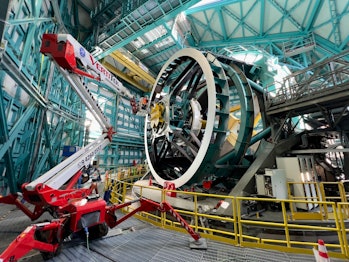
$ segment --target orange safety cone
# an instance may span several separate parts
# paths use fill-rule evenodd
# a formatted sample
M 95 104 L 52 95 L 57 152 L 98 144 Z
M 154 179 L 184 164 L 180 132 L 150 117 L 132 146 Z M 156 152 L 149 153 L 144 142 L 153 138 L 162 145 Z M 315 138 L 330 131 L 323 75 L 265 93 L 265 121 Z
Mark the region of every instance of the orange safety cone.
M 330 259 L 326 248 L 323 240 L 321 239 L 319 239 L 318 242 L 318 250 L 317 250 L 314 248 L 313 250 L 316 261 L 317 262 L 330 262 Z

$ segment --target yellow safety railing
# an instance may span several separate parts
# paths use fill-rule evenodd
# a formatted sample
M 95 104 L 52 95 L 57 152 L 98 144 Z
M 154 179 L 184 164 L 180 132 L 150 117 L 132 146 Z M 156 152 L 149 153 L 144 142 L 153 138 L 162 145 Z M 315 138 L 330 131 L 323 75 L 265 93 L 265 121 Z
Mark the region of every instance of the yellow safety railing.
M 313 253 L 312 248 L 317 246 L 317 239 L 303 235 L 305 231 L 314 233 L 319 232 L 334 232 L 338 238 L 338 244 L 326 244 L 330 256 L 337 257 L 345 257 L 345 250 L 342 236 L 343 232 L 341 227 L 340 218 L 336 217 L 332 227 L 328 227 L 328 224 L 311 225 L 306 222 L 296 222 L 290 219 L 290 215 L 287 210 L 292 204 L 301 203 L 307 203 L 310 201 L 302 200 L 287 200 L 264 198 L 237 197 L 236 199 L 238 208 L 239 234 L 240 235 L 239 242 L 241 246 L 254 247 L 277 250 L 287 252 L 304 253 L 311 254 Z M 244 217 L 241 211 L 241 207 L 243 206 L 243 201 L 253 201 L 266 203 L 279 202 L 280 212 L 275 212 L 273 218 L 267 221 L 260 218 L 253 219 Z M 312 201 L 313 204 L 322 205 L 331 205 L 332 209 L 336 209 L 336 204 L 332 202 Z M 300 233 L 302 237 L 298 237 Z
M 321 199 L 320 193 L 320 189 L 318 183 L 314 182 L 287 182 L 288 195 L 288 199 L 293 200 L 300 200 L 290 203 L 291 218 L 294 220 L 320 220 L 327 219 L 327 214 L 324 209 L 323 204 L 318 204 Z M 316 212 L 312 212 L 315 208 Z M 317 206 L 320 212 L 317 211 Z
M 340 224 L 342 231 L 343 244 L 344 248 L 345 257 L 349 258 L 349 249 L 348 242 L 349 228 L 347 228 L 345 222 L 346 218 L 340 211 L 338 215 L 339 216 Z M 339 210 L 348 210 L 349 208 L 349 203 L 338 203 Z
M 224 199 L 227 201 L 227 196 L 221 195 L 212 195 L 200 193 L 178 191 L 174 190 L 168 190 L 157 188 L 150 186 L 135 186 L 130 183 L 119 181 L 114 185 L 113 190 L 119 190 L 118 196 L 124 195 L 114 203 L 126 202 L 134 199 L 136 194 L 138 198 L 147 197 L 147 191 L 151 190 L 151 194 L 154 196 L 158 195 L 157 201 L 166 201 L 171 204 L 180 215 L 187 220 L 194 230 L 198 231 L 203 236 L 210 236 L 210 238 L 224 242 L 237 244 L 238 235 L 237 232 L 236 208 L 233 209 L 231 215 L 225 217 L 208 213 L 207 206 L 200 204 L 198 199 L 210 197 L 212 202 L 217 204 Z M 164 213 L 154 215 L 154 214 L 146 212 L 142 212 L 136 216 L 140 218 L 156 225 L 182 232 L 185 232 L 184 228 L 168 214 Z M 130 212 L 138 206 L 132 205 L 121 210 L 126 213 Z M 219 229 L 219 226 L 213 228 L 209 226 L 208 219 L 212 225 L 213 222 L 225 229 Z M 182 204 L 185 203 L 186 207 L 185 209 L 177 207 L 176 203 Z M 178 197 L 174 198 L 167 195 L 172 192 L 176 193 Z M 127 190 L 133 185 L 132 192 Z M 230 200 L 233 205 L 235 205 L 231 196 Z M 227 230 L 226 227 L 231 228 L 231 230 Z
M 339 210 L 348 209 L 348 203 L 339 203 L 323 201 L 316 199 L 289 199 L 289 200 L 266 198 L 237 197 L 170 190 L 161 189 L 153 186 L 139 186 L 123 181 L 115 180 L 113 186 L 113 190 L 118 197 L 114 203 L 128 202 L 136 197 L 148 197 L 149 193 L 159 201 L 168 201 L 175 209 L 190 225 L 196 231 L 203 237 L 235 245 L 277 250 L 287 252 L 313 254 L 312 248 L 318 245 L 318 240 L 323 233 L 332 232 L 337 239 L 325 244 L 330 257 L 339 258 L 349 258 L 349 252 L 347 236 L 349 232 L 345 225 L 346 218 Z M 330 224 L 320 219 L 320 223 L 315 224 L 304 221 L 293 220 L 291 208 L 297 204 L 310 204 L 319 208 L 319 213 L 325 212 L 320 207 L 328 206 L 335 211 Z M 181 225 L 169 214 L 158 212 L 141 212 L 135 216 L 141 219 L 161 227 L 181 232 L 185 232 Z M 247 202 L 254 202 L 263 206 L 267 204 L 277 207 L 278 212 L 273 211 L 273 219 L 266 220 L 263 216 L 263 209 L 250 214 L 245 214 Z M 231 210 L 223 215 L 215 213 L 215 209 L 209 208 L 223 201 L 230 204 Z M 138 206 L 134 204 L 122 209 L 125 213 L 130 212 Z M 313 234 L 318 233 L 318 237 L 313 235 L 308 236 L 306 232 Z M 177 197 L 170 197 L 170 193 L 176 193 Z M 210 201 L 210 205 L 205 206 L 205 201 Z
M 343 192 L 345 195 L 344 194 L 344 199 L 342 200 L 345 200 L 347 202 L 349 199 L 349 180 L 343 180 L 339 183 L 343 184 Z
M 342 181 L 340 182 L 321 182 L 320 184 L 320 188 L 322 200 L 326 201 L 343 202 L 343 203 L 347 202 L 347 193 L 345 189 L 345 183 L 348 181 Z M 346 220 L 349 216 L 349 209 L 344 206 L 343 205 L 343 209 L 338 210 Z M 324 206 L 326 214 L 328 214 L 329 219 L 333 219 L 333 214 L 334 210 L 328 209 L 327 206 Z
M 105 178 L 105 185 L 104 187 L 105 191 L 111 190 L 110 202 L 115 203 L 121 203 L 122 199 L 126 192 L 127 188 L 123 188 L 125 184 L 119 183 L 121 181 L 129 183 L 133 183 L 138 180 L 142 178 L 146 173 L 147 169 L 146 165 L 142 165 L 138 165 L 129 167 L 119 167 L 116 169 L 107 171 Z
M 131 183 L 137 180 L 141 177 L 144 176 L 147 170 L 146 166 L 144 165 L 140 165 L 139 163 L 139 165 L 128 167 L 119 167 L 115 170 L 111 171 L 117 176 L 115 178 L 118 180 L 126 181 Z

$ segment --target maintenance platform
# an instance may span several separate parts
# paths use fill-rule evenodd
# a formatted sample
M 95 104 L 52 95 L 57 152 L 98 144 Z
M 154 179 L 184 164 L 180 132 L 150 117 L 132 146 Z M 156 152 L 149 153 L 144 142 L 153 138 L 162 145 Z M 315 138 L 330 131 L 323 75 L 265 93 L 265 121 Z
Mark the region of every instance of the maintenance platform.
M 260 249 L 239 247 L 211 240 L 207 242 L 208 247 L 207 250 L 197 250 L 189 248 L 189 235 L 157 227 L 132 217 L 116 228 L 110 230 L 106 236 L 100 239 L 89 241 L 88 246 L 85 239 L 77 237 L 65 241 L 60 255 L 47 261 L 63 262 L 68 261 L 112 261 L 122 262 L 149 261 L 153 262 L 160 261 L 186 261 L 195 262 L 204 261 L 208 262 L 213 261 L 241 261 L 260 262 L 265 261 L 276 262 L 285 261 L 283 262 L 315 261 L 314 256 L 303 254 L 296 254 Z M 1 234 L 0 243 L 0 253 L 4 250 L 10 242 L 16 238 L 23 230 L 33 222 L 19 210 L 15 206 L 0 204 L 0 230 Z M 43 261 L 41 254 L 37 251 L 33 251 L 21 260 L 35 262 Z M 341 262 L 345 260 L 331 258 L 331 262 Z M 44 215 L 41 219 L 50 219 L 48 215 Z

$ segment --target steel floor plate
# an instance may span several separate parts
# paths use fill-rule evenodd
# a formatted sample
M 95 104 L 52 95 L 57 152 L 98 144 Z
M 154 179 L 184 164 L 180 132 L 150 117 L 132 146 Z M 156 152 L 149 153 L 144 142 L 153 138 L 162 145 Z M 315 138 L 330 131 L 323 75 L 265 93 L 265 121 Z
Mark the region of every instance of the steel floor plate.
M 64 242 L 62 251 L 60 255 L 48 261 L 55 261 L 59 262 L 74 261 L 88 262 L 101 261 L 134 262 L 141 261 L 160 262 L 175 262 L 179 261 L 192 262 L 228 261 L 261 262 L 267 261 L 284 262 L 315 261 L 314 256 L 310 255 L 302 255 L 259 249 L 238 247 L 210 240 L 207 240 L 208 250 L 189 249 L 190 235 L 155 227 L 135 218 L 130 218 L 121 224 L 115 229 L 109 230 L 108 235 L 103 238 L 97 240 L 87 241 L 85 239 L 75 238 Z M 32 223 L 20 210 L 13 206 L 0 204 L 0 253 L 4 250 L 12 240 L 14 240 L 26 227 Z M 28 261 L 35 262 L 43 261 L 38 251 L 33 251 L 20 261 Z M 338 261 L 345 261 L 338 259 L 331 259 L 332 262 Z M 49 218 L 42 217 L 41 221 Z

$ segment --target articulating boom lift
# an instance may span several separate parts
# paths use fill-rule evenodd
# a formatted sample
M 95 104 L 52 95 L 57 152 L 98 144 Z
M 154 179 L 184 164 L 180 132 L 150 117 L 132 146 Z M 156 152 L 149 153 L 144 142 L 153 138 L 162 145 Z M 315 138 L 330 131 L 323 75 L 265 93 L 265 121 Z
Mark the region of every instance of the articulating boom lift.
M 93 142 L 80 150 L 32 182 L 23 184 L 21 188 L 24 200 L 34 205 L 34 212 L 27 208 L 18 198 L 18 194 L 13 194 L 0 198 L 0 203 L 14 204 L 33 220 L 38 219 L 46 210 L 55 218 L 50 222 L 34 224 L 26 228 L 8 247 L 0 256 L 0 262 L 16 261 L 33 249 L 41 251 L 44 259 L 51 258 L 59 253 L 63 240 L 73 233 L 85 231 L 91 239 L 101 237 L 107 234 L 108 228 L 112 228 L 119 224 L 136 213 L 142 211 L 153 211 L 170 212 L 190 234 L 200 249 L 200 235 L 191 228 L 188 224 L 166 201 L 159 203 L 143 198 L 116 205 L 107 206 L 106 202 L 93 192 L 97 186 L 94 182 L 89 188 L 76 188 L 77 181 L 82 174 L 82 169 L 88 166 L 94 156 L 110 143 L 114 132 L 112 127 L 85 84 L 84 77 L 103 83 L 119 94 L 132 98 L 130 92 L 106 69 L 87 52 L 71 35 L 63 34 L 44 34 L 40 51 L 51 58 L 57 67 L 87 106 L 102 127 L 104 133 Z M 140 206 L 128 214 L 117 220 L 114 212 L 135 202 L 139 202 Z

